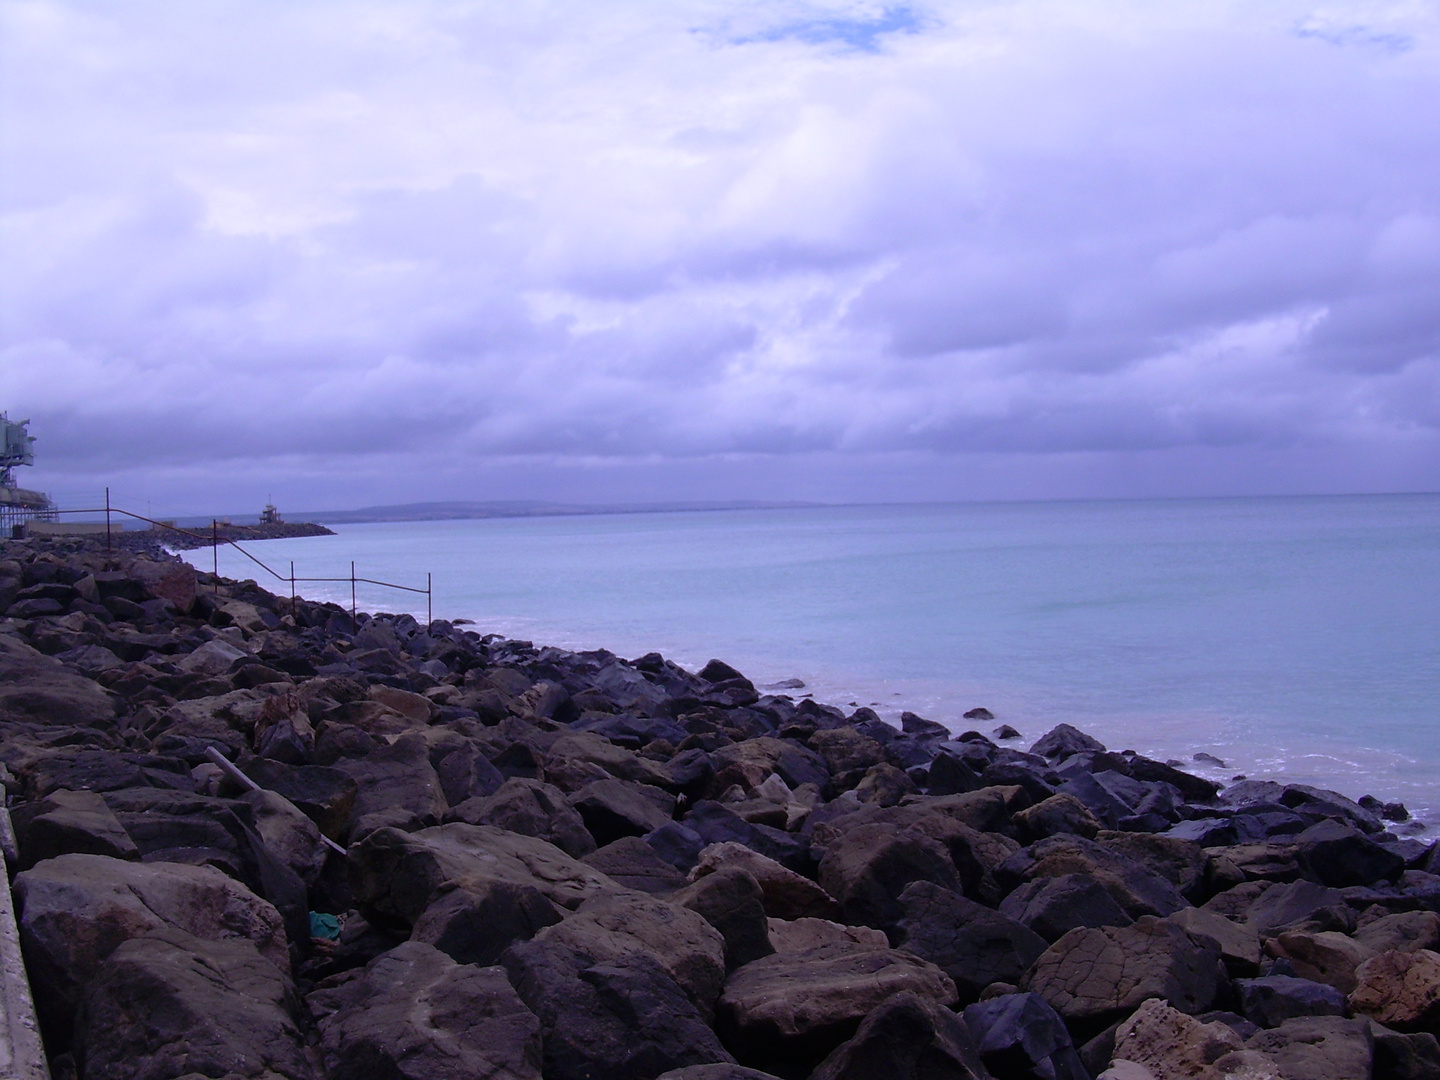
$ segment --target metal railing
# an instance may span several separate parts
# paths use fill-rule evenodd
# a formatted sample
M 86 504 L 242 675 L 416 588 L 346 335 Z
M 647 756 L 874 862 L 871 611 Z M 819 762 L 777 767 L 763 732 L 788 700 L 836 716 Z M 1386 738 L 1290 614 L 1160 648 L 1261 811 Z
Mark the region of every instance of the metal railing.
M 217 588 L 219 580 L 218 557 L 220 544 L 228 544 L 275 579 L 289 584 L 293 612 L 297 598 L 297 583 L 349 583 L 351 592 L 351 619 L 357 616 L 357 585 L 366 584 L 425 596 L 427 605 L 427 627 L 433 620 L 433 575 L 428 571 L 426 575 L 427 585 L 422 588 L 357 576 L 355 561 L 351 560 L 349 577 L 297 576 L 293 559 L 288 576 L 275 570 L 231 538 L 220 535 L 221 526 L 218 519 L 213 519 L 210 535 L 179 527 L 171 522 L 158 520 L 111 505 L 108 487 L 105 506 L 100 508 L 71 510 L 52 510 L 53 514 L 105 514 L 107 554 L 113 547 L 112 513 L 148 523 L 152 529 L 163 529 L 201 541 L 201 546 L 212 546 L 212 572 Z

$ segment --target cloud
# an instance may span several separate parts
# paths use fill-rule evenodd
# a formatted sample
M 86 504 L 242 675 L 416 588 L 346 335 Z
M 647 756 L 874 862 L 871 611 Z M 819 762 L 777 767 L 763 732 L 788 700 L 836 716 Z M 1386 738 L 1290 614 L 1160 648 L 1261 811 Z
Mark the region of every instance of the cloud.
M 0 137 L 0 368 L 7 409 L 33 417 L 42 467 L 71 485 L 209 472 L 219 492 L 257 471 L 324 501 L 362 471 L 439 498 L 498 468 L 653 470 L 681 486 L 727 471 L 736 494 L 853 470 L 851 497 L 883 497 L 886 455 L 901 455 L 946 492 L 957 461 L 987 453 L 1052 464 L 1076 453 L 1114 461 L 1116 494 L 1140 455 L 1210 454 L 1212 487 L 1244 489 L 1262 457 L 1286 452 L 1285 481 L 1310 491 L 1350 455 L 1345 481 L 1386 485 L 1440 464 L 1440 179 L 1430 120 L 1440 83 L 1433 5 L 1070 2 L 573 4 L 341 3 L 278 5 L 0 1 L 6 126 Z

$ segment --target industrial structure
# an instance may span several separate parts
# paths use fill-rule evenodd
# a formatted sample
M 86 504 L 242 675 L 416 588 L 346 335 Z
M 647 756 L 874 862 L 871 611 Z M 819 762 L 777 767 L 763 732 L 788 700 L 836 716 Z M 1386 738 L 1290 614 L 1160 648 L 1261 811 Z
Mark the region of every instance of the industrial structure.
M 33 446 L 35 439 L 27 432 L 29 420 L 11 421 L 6 413 L 0 412 L 0 526 L 8 535 L 17 527 L 36 520 L 56 520 L 55 506 L 44 493 L 15 486 L 13 471 L 14 467 L 34 464 Z

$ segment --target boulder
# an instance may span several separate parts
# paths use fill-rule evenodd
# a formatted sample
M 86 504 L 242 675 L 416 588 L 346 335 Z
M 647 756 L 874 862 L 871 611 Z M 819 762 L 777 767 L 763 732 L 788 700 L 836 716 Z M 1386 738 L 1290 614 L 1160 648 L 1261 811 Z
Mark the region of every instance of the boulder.
M 367 694 L 368 698 L 403 716 L 413 726 L 423 726 L 429 723 L 434 716 L 437 708 L 431 700 L 422 695 L 387 685 L 382 684 L 369 687 Z
M 940 969 L 909 953 L 837 942 L 801 952 L 779 953 L 757 960 L 733 972 L 726 984 L 717 1008 L 717 1028 L 725 1040 L 748 1063 L 764 1068 L 764 1062 L 790 1062 L 790 1072 L 807 1062 L 815 1064 L 853 1034 L 867 1013 L 901 991 L 912 991 L 922 999 L 947 1007 L 956 1000 L 954 985 Z
M 739 843 L 727 842 L 707 846 L 700 852 L 698 860 L 690 875 L 692 881 L 724 868 L 739 867 L 751 874 L 761 886 L 766 915 L 776 919 L 832 918 L 840 912 L 836 901 L 815 882 L 789 869 L 777 862 Z
M 1053 877 L 1035 878 L 1009 894 L 1000 904 L 1000 913 L 1037 933 L 1047 941 L 1054 942 L 1071 930 L 1082 927 L 1129 926 L 1134 921 L 1096 879 L 1087 874 L 1063 874 Z
M 1367 960 L 1356 969 L 1356 986 L 1349 996 L 1351 1010 L 1401 1032 L 1427 1031 L 1440 1034 L 1440 954 L 1427 950 L 1384 952 Z
M 247 651 L 221 638 L 215 638 L 199 646 L 179 660 L 176 665 L 180 670 L 193 675 L 204 676 L 224 675 L 237 661 L 251 656 Z
M 712 1008 L 725 978 L 724 938 L 702 915 L 638 892 L 616 892 L 587 899 L 574 914 L 536 934 L 536 940 L 561 946 L 596 963 L 613 960 L 636 953 L 647 955 L 660 964 L 706 1016 Z
M 705 875 L 672 896 L 671 902 L 696 912 L 720 932 L 724 940 L 724 957 L 727 972 L 776 951 L 769 939 L 768 924 L 760 885 L 749 871 L 739 866 L 729 866 Z
M 1270 955 L 1288 960 L 1296 975 L 1335 987 L 1344 996 L 1356 987 L 1356 968 L 1373 955 L 1371 951 L 1347 935 L 1332 931 L 1315 933 L 1286 932 L 1266 941 L 1266 950 Z
M 1373 1038 L 1366 1020 L 1311 1016 L 1289 1019 L 1275 1029 L 1263 1031 L 1247 1040 L 1246 1049 L 1260 1052 L 1268 1056 L 1282 1080 L 1354 1080 L 1371 1076 L 1373 1056 Z
M 992 997 L 969 1006 L 963 1011 L 966 1024 L 979 1040 L 978 1047 L 983 1062 L 992 1073 L 1002 1077 L 1010 1075 L 1044 1077 L 1048 1080 L 1090 1080 L 1075 1048 L 1069 1032 L 1060 1016 L 1038 995 L 1031 993 L 1014 993 Z
M 883 931 L 861 926 L 849 926 L 820 918 L 804 917 L 794 920 L 767 919 L 769 938 L 775 952 L 801 952 L 823 945 L 835 943 L 854 944 L 874 948 L 888 948 L 889 940 Z
M 302 1037 L 294 1018 L 297 1003 L 288 979 L 247 940 L 203 940 L 169 926 L 120 943 L 96 970 L 86 986 L 75 1028 L 74 1055 L 81 1075 L 88 1080 L 170 1080 L 180 1074 L 294 1080 L 312 1080 L 317 1076 L 305 1053 Z
M 215 868 L 162 863 L 137 863 L 89 854 L 69 854 L 45 861 L 17 876 L 14 886 L 26 965 L 40 1010 L 66 1025 L 85 987 L 104 960 L 123 942 L 171 927 L 205 940 L 247 939 L 278 971 L 289 971 L 288 947 L 281 916 L 273 906 Z
M 1324 887 L 1307 881 L 1296 881 L 1277 885 L 1266 890 L 1249 906 L 1245 920 L 1248 926 L 1262 936 L 1271 936 L 1285 928 L 1296 927 L 1315 918 L 1316 914 L 1327 909 L 1340 908 L 1348 911 L 1344 896 L 1338 889 Z
M 239 799 L 252 809 L 256 829 L 269 852 L 283 862 L 308 886 L 313 886 L 321 874 L 329 849 L 324 845 L 319 827 L 287 799 L 272 791 L 249 791 Z
M 941 968 L 954 981 L 961 1003 L 976 1001 L 987 986 L 997 982 L 1017 984 L 1032 964 L 1045 952 L 1048 943 L 1036 933 L 1004 915 L 930 882 L 916 881 L 906 887 L 900 898 L 904 914 L 897 924 L 897 947 L 915 954 Z
M 1390 951 L 1415 951 L 1421 949 L 1437 950 L 1440 945 L 1440 915 L 1433 911 L 1423 910 L 1398 913 L 1382 917 L 1356 930 L 1353 936 L 1356 942 L 1375 954 Z
M 1080 731 L 1071 725 L 1063 723 L 1055 727 L 1031 746 L 1029 753 L 1052 760 L 1062 760 L 1077 753 L 1088 752 L 1105 752 L 1105 747 L 1100 742 Z
M 704 800 L 696 804 L 684 820 L 684 824 L 700 836 L 706 845 L 730 842 L 738 843 L 778 862 L 797 873 L 813 873 L 814 865 L 810 845 L 803 839 L 776 828 L 748 822 L 721 804 L 713 801 Z
M 1101 823 L 1084 803 L 1069 793 L 1057 793 L 1017 813 L 1013 818 L 1023 837 L 1029 843 L 1057 834 L 1071 834 L 1093 839 L 1101 828 Z
M 1158 997 L 1187 1013 L 1198 1013 L 1212 1006 L 1222 979 L 1219 948 L 1210 939 L 1193 937 L 1179 927 L 1147 915 L 1129 927 L 1084 928 L 1071 930 L 1039 957 L 1020 987 L 1038 993 L 1070 1024 L 1102 1025 L 1151 997 Z
M 1262 1028 L 1274 1028 L 1292 1017 L 1323 1015 L 1344 1016 L 1346 1012 L 1346 996 L 1332 986 L 1308 979 L 1279 975 L 1272 975 L 1261 978 L 1236 980 L 1235 987 L 1241 1010 L 1246 1018 Z
M 381 1076 L 398 1080 L 467 1080 L 480 1076 L 506 1080 L 541 1080 L 540 1022 L 515 993 L 501 968 L 457 963 L 433 946 L 411 940 L 372 960 L 360 975 L 335 988 L 319 990 L 310 996 L 312 1010 L 319 1014 L 320 1047 L 328 1080 L 371 1080 Z
M 672 818 L 674 798 L 657 788 L 649 787 L 650 795 L 643 786 L 611 778 L 591 782 L 569 797 L 570 804 L 574 807 L 597 844 L 603 846 L 623 837 L 639 837 L 670 822 Z
M 517 993 L 542 1024 L 543 1076 L 548 1080 L 644 1080 L 687 1065 L 734 1063 L 692 1001 L 659 962 L 646 953 L 636 952 L 598 963 L 559 944 L 536 939 L 516 944 L 507 951 L 502 962 Z
M 1053 836 L 1036 843 L 1008 858 L 996 871 L 997 879 L 1014 887 L 1026 881 L 1066 874 L 1086 874 L 1100 883 L 1126 913 L 1135 919 L 1143 915 L 1166 916 L 1189 905 L 1170 881 L 1123 854 L 1077 836 Z
M 658 895 L 669 894 L 686 886 L 687 880 L 683 874 L 659 855 L 652 846 L 636 836 L 626 836 L 583 856 L 582 861 L 600 871 L 625 888 Z
M 903 914 L 899 895 L 912 881 L 929 881 L 955 892 L 962 891 L 961 881 L 947 850 L 934 840 L 918 831 L 877 824 L 858 826 L 836 839 L 827 847 L 819 868 L 819 884 L 838 902 L 843 921 L 885 929 L 893 927 Z
M 1212 1064 L 1224 1055 L 1243 1049 L 1244 1042 L 1230 1027 L 1220 1022 L 1205 1023 L 1170 1006 L 1157 997 L 1145 1001 L 1116 1031 L 1114 1055 L 1117 1059 L 1136 1063 L 1148 1069 L 1156 1078 L 1191 1077 L 1201 1080 L 1222 1080 L 1222 1074 Z
M 491 826 L 547 841 L 573 857 L 579 858 L 595 850 L 596 844 L 580 816 L 568 803 L 563 792 L 551 785 L 534 779 L 513 777 L 505 781 L 491 796 L 470 798 L 446 814 L 446 821 Z
M 491 826 L 449 824 L 409 833 L 387 827 L 375 831 L 351 849 L 348 861 L 355 901 L 381 917 L 413 925 L 442 884 L 470 879 L 497 880 L 536 887 L 551 902 L 567 908 L 577 908 L 586 898 L 619 888 L 614 882 L 546 842 Z
M 981 1060 L 976 1041 L 965 1020 L 932 1000 L 907 991 L 896 994 L 866 1014 L 854 1036 L 833 1051 L 811 1074 L 810 1080 L 871 1080 L 882 1077 L 892 1080 L 989 1080 L 989 1074 Z
M 1258 935 L 1251 929 L 1210 911 L 1187 906 L 1164 920 L 1184 929 L 1193 936 L 1208 938 L 1217 944 L 1228 969 L 1234 972 L 1254 972 L 1261 960 L 1261 943 Z
M 781 1080 L 772 1074 L 734 1064 L 708 1064 L 688 1066 L 667 1071 L 655 1080 Z
M 100 795 L 90 791 L 67 791 L 59 788 L 40 800 L 12 808 L 11 816 L 18 846 L 20 870 L 27 870 L 43 860 L 70 853 L 94 854 L 123 859 L 139 859 L 139 852 L 133 841 Z
M 429 903 L 414 925 L 410 940 L 434 946 L 459 964 L 494 965 L 511 944 L 532 938 L 541 929 L 559 922 L 562 914 L 537 887 L 509 881 L 471 878 L 455 882 L 452 887 L 444 887 Z
M 1374 1045 L 1374 1074 L 1377 1080 L 1440 1080 L 1440 1043 L 1431 1033 L 1397 1033 L 1377 1024 L 1371 1026 Z
M 24 644 L 10 634 L 0 634 L 0 718 L 37 721 L 47 725 L 67 725 L 108 728 L 114 725 L 115 709 L 111 699 L 98 684 L 69 670 L 59 661 Z
M 1306 828 L 1296 839 L 1298 857 L 1311 875 L 1325 885 L 1340 888 L 1348 886 L 1369 885 L 1378 881 L 1396 879 L 1405 869 L 1405 860 L 1400 855 L 1372 839 L 1358 829 L 1336 820 L 1325 820 Z
M 253 758 L 243 762 L 243 771 L 261 787 L 280 795 L 311 819 L 323 834 L 333 840 L 339 840 L 350 815 L 358 788 L 355 780 L 342 770 L 318 765 L 291 765 L 261 758 Z
M 468 744 L 454 749 L 442 756 L 436 768 L 446 802 L 452 807 L 458 807 L 470 799 L 494 795 L 505 782 L 506 778 L 491 762 L 479 746 Z
M 334 764 L 356 781 L 357 789 L 348 824 L 348 832 L 352 842 L 361 839 L 376 826 L 397 824 L 398 813 L 409 827 L 420 828 L 438 825 L 447 808 L 438 776 L 430 761 L 426 739 L 418 731 L 399 736 L 391 745 L 377 749 L 359 759 L 341 758 Z

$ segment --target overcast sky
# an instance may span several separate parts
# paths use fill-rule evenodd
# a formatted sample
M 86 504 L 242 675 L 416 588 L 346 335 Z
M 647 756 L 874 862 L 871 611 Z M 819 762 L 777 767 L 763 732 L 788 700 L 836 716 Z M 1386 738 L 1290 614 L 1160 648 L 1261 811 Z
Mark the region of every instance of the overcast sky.
M 435 499 L 941 499 L 1420 490 L 1440 489 L 1440 4 L 1085 0 L 903 3 L 668 0 L 549 2 L 1 2 L 0 407 L 31 422 L 39 459 L 21 481 L 78 500 L 111 485 L 118 501 L 181 514 L 251 509 L 272 493 L 283 511 Z

